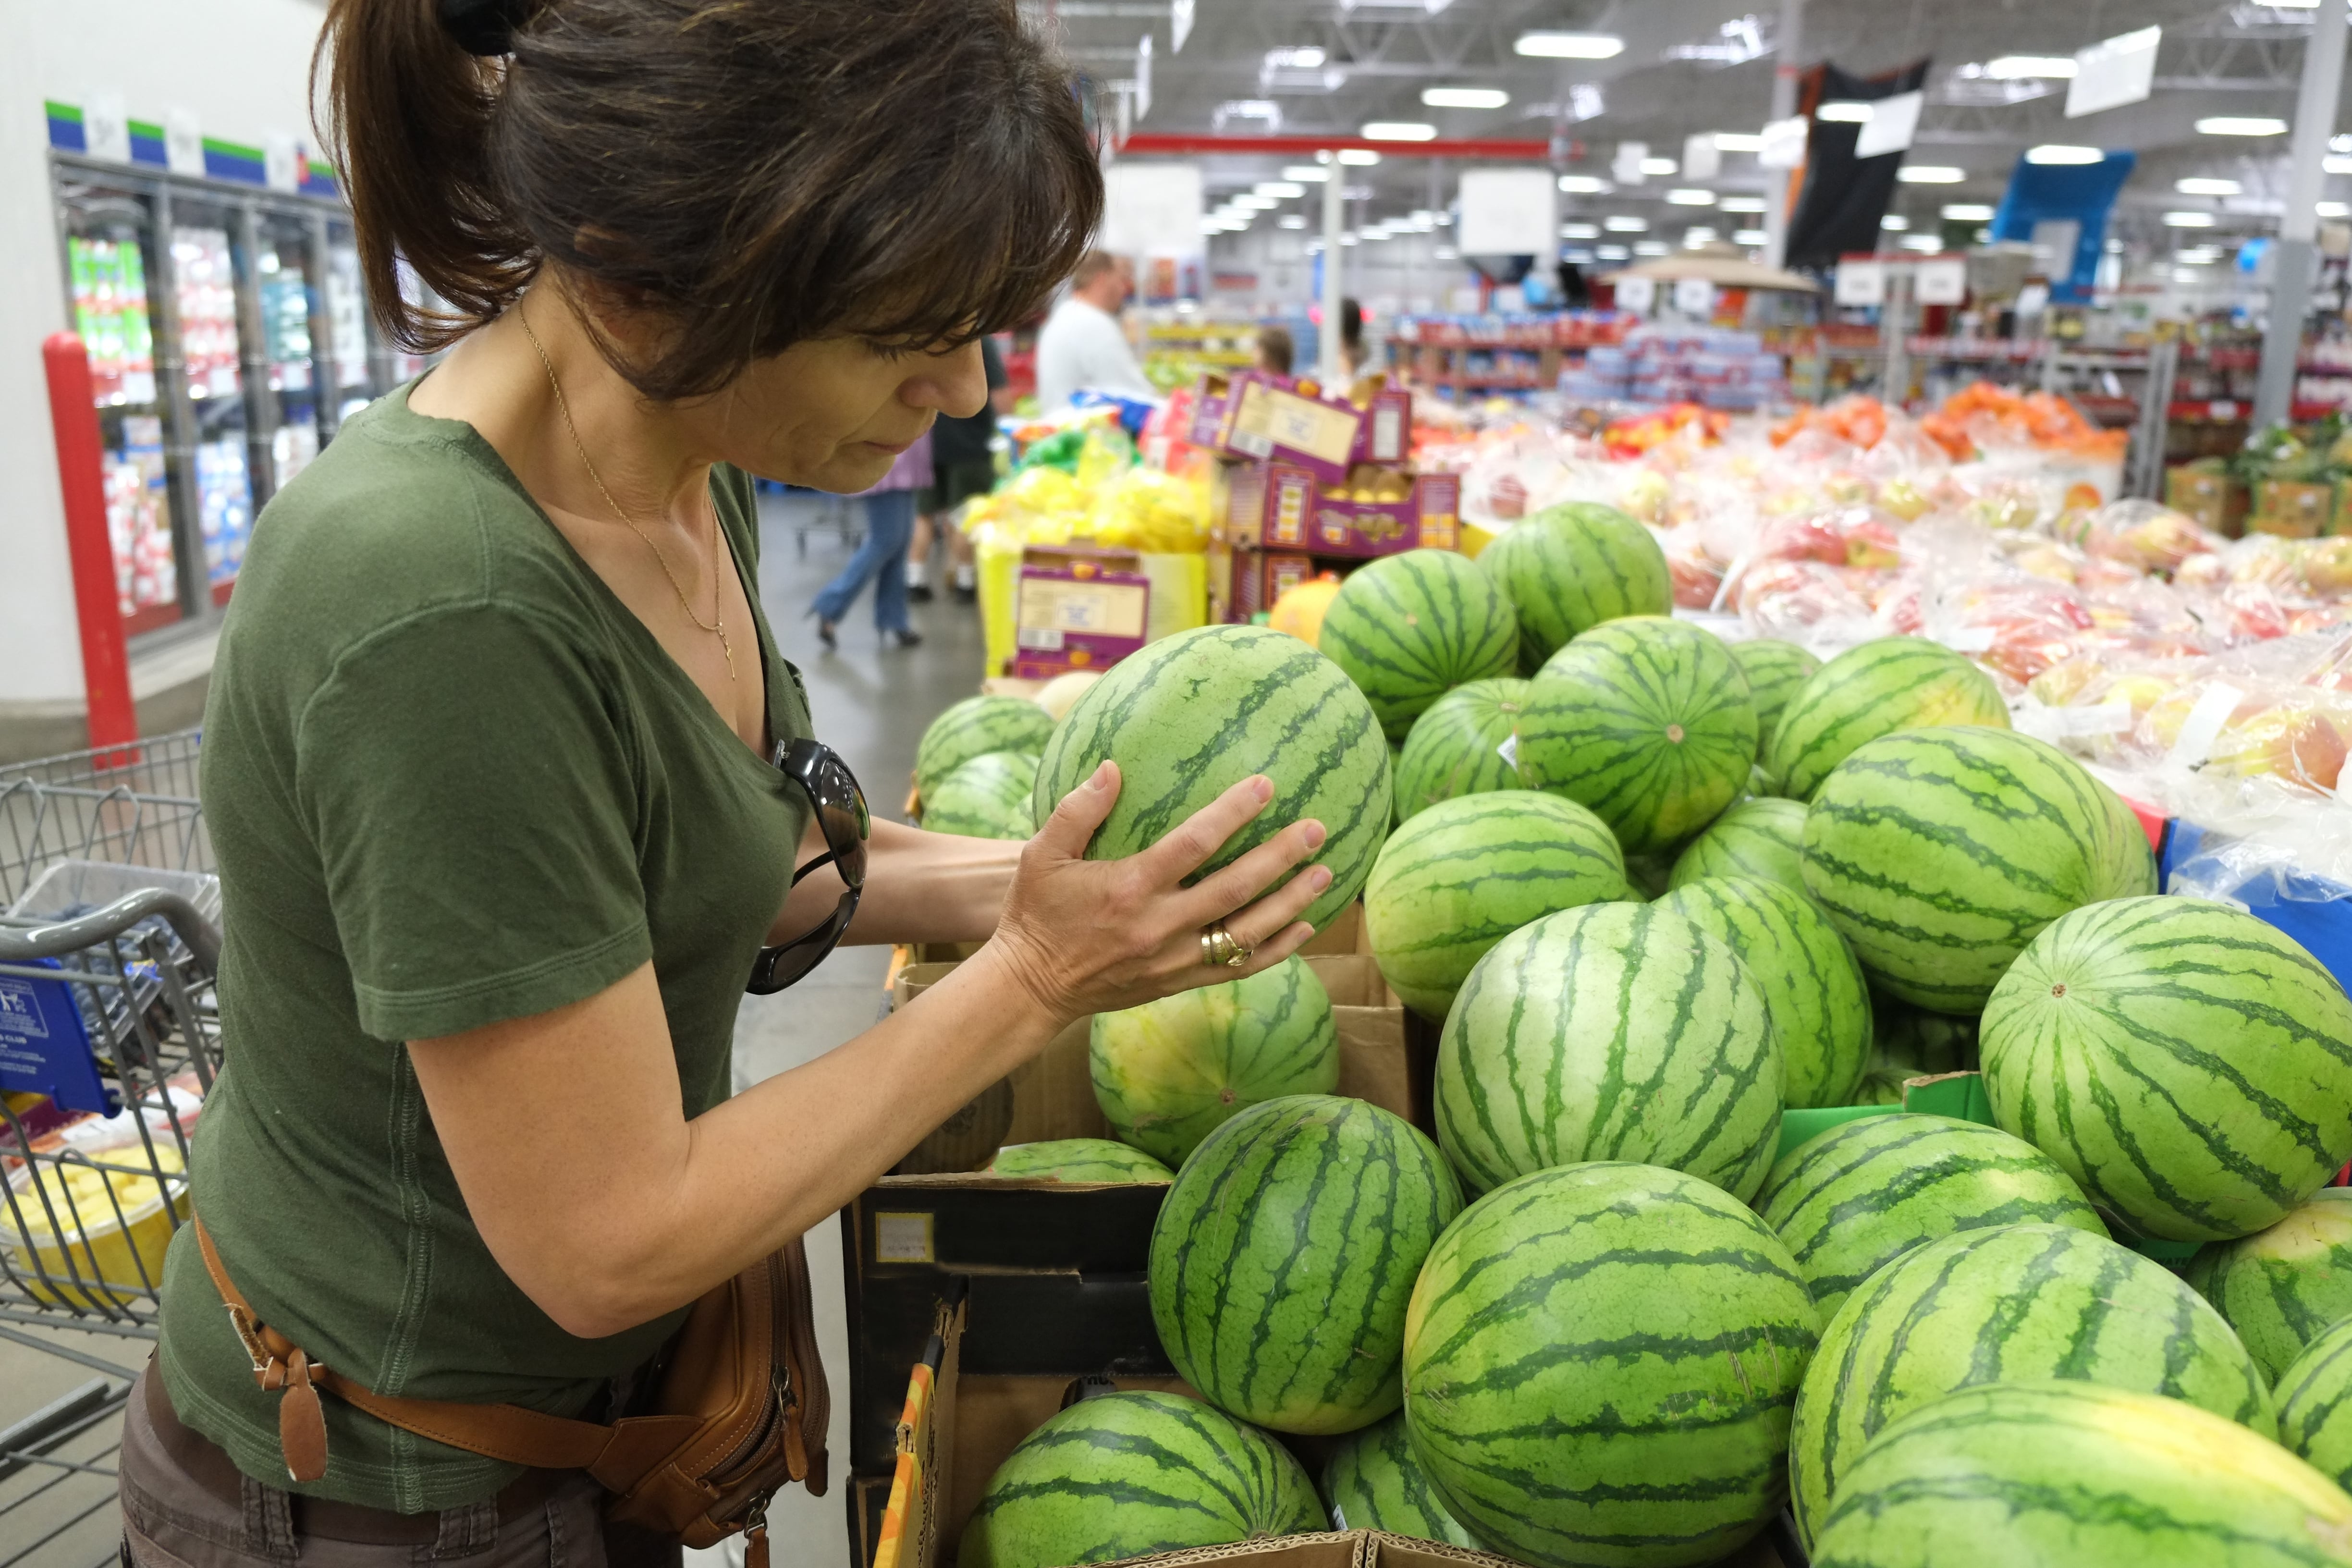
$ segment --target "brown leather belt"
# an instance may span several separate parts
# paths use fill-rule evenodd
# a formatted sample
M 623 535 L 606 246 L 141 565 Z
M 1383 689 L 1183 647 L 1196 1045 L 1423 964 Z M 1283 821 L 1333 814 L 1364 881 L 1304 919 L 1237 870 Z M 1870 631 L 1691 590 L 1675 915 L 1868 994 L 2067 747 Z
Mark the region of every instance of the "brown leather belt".
M 351 1543 L 432 1546 L 439 1538 L 439 1513 L 404 1514 L 332 1500 L 291 1494 L 293 1519 L 298 1534 Z M 210 1495 L 235 1510 L 244 1507 L 244 1477 L 223 1449 L 179 1421 L 158 1373 L 152 1365 L 142 1379 L 149 1418 L 163 1449 L 183 1472 Z M 560 1485 L 582 1474 L 578 1471 L 531 1469 L 497 1494 L 498 1518 L 501 1525 L 540 1510 Z

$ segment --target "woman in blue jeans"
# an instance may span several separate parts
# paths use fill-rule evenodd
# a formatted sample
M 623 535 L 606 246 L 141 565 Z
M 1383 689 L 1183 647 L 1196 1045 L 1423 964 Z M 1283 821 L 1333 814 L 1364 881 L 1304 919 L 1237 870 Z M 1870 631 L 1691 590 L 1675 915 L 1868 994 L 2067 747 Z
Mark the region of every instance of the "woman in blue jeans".
M 866 524 L 864 542 L 841 573 L 818 594 L 814 605 L 820 640 L 828 651 L 837 648 L 837 623 L 868 580 L 874 579 L 875 622 L 884 642 L 908 648 L 921 640 L 908 624 L 906 564 L 920 491 L 933 483 L 932 438 L 928 428 L 917 441 L 899 453 L 884 479 L 863 494 Z

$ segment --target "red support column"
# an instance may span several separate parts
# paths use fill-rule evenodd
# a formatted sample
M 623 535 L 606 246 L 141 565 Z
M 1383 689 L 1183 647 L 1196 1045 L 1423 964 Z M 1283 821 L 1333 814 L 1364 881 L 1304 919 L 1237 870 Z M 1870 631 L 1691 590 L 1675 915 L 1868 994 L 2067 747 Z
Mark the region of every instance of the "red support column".
M 114 556 L 107 521 L 100 439 L 87 351 L 76 334 L 59 331 L 45 341 L 43 350 L 73 577 L 88 710 L 89 738 L 93 749 L 136 742 L 138 733 Z

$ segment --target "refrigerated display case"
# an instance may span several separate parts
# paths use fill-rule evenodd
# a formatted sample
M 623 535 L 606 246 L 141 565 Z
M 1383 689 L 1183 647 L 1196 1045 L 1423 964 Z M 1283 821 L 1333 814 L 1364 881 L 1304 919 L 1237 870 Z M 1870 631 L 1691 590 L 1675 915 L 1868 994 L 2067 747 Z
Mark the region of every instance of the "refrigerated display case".
M 320 452 L 323 432 L 318 356 L 313 352 L 313 320 L 319 300 L 310 278 L 313 237 L 310 225 L 282 215 L 257 216 L 256 273 L 265 371 L 270 399 L 266 414 L 272 492 L 289 483 Z
M 193 417 L 192 463 L 205 589 L 217 604 L 225 604 L 242 563 L 256 509 L 247 448 L 249 416 L 246 405 L 239 281 L 229 225 L 235 215 L 206 204 L 188 203 L 175 214 L 172 247 L 186 393 Z

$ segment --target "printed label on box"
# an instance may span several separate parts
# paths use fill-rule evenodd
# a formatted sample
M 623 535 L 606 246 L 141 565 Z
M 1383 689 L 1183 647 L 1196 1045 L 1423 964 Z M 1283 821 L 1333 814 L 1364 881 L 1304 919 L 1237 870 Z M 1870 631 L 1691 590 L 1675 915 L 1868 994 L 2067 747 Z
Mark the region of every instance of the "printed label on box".
M 1023 642 L 1022 646 L 1060 646 L 1059 637 L 1074 634 L 1124 638 L 1141 638 L 1149 603 L 1149 584 L 1100 581 L 1082 582 L 1070 579 L 1024 574 L 1021 584 L 1019 623 L 1023 634 L 1052 631 L 1058 639 L 1050 645 Z
M 934 1215 L 929 1211 L 917 1213 L 877 1212 L 875 1215 L 875 1261 L 887 1264 L 929 1264 L 936 1261 L 933 1237 Z
M 1254 456 L 1267 457 L 1277 444 L 1336 467 L 1347 464 L 1358 426 L 1355 415 L 1253 381 L 1244 385 L 1233 416 L 1229 446 Z
M 1276 483 L 1272 524 L 1265 538 L 1269 544 L 1298 545 L 1304 542 L 1306 512 L 1313 494 L 1311 479 L 1302 474 L 1292 473 L 1282 476 Z
M 1382 406 L 1374 411 L 1370 445 L 1373 460 L 1377 462 L 1393 462 L 1401 460 L 1403 450 L 1402 411 L 1391 406 Z

